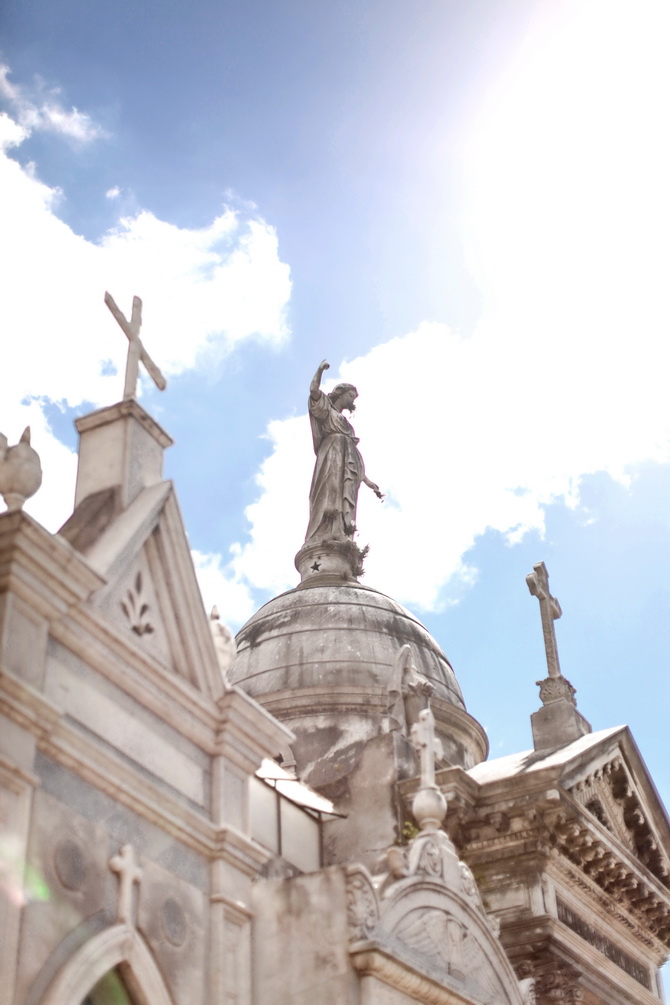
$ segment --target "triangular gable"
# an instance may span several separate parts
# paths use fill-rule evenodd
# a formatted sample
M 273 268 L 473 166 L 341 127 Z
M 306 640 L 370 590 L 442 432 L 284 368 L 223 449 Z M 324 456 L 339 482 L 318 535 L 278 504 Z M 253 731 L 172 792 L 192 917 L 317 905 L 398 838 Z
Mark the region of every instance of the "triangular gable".
M 122 632 L 131 633 L 136 643 L 200 691 L 215 699 L 225 690 L 191 557 L 189 545 L 172 482 L 162 482 L 142 490 L 127 508 L 109 521 L 103 531 L 83 550 L 90 565 L 105 578 L 107 584 L 91 598 L 91 603 Z

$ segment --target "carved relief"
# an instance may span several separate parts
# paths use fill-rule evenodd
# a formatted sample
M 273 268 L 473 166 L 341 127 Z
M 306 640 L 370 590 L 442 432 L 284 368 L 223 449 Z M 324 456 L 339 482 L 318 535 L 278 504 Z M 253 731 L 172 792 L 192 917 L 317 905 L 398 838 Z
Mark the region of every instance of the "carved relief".
M 133 632 L 140 636 L 154 632 L 154 627 L 149 618 L 149 605 L 142 599 L 143 589 L 142 573 L 138 570 L 133 585 L 128 589 L 125 600 L 121 600 L 121 607 Z
M 457 977 L 462 978 L 463 972 L 463 958 L 462 947 L 465 934 L 464 927 L 453 917 L 446 912 L 436 909 L 411 911 L 400 923 L 394 933 L 400 940 L 413 949 L 432 959 Z
M 346 897 L 347 909 L 347 920 L 351 942 L 370 938 L 379 921 L 379 908 L 377 898 L 369 877 L 363 869 L 354 867 L 347 871 Z
M 53 861 L 56 875 L 62 886 L 69 891 L 78 892 L 84 887 L 87 876 L 87 870 L 85 858 L 79 845 L 69 838 L 59 841 L 55 849 Z
M 567 1005 L 574 1005 L 584 1000 L 583 992 L 578 985 L 579 973 L 575 968 L 562 961 L 554 959 L 538 964 L 534 990 L 537 1005 L 556 1005 L 561 1002 Z

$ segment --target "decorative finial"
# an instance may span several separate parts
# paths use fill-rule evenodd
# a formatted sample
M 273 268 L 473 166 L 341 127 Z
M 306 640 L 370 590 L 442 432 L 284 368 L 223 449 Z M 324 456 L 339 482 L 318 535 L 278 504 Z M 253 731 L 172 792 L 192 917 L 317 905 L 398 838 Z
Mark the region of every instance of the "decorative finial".
M 104 298 L 106 304 L 128 339 L 129 343 L 124 388 L 123 400 L 136 400 L 137 383 L 139 372 L 139 363 L 142 362 L 159 390 L 164 390 L 168 383 L 145 349 L 140 339 L 139 334 L 142 322 L 142 300 L 134 295 L 132 308 L 131 321 L 129 322 L 117 306 L 112 296 L 107 291 Z
M 548 574 L 544 561 L 533 565 L 534 571 L 526 576 L 526 580 L 530 593 L 539 599 L 542 626 L 549 677 L 559 677 L 561 674 L 554 626 L 553 622 L 563 614 L 558 600 L 550 594 L 548 582 Z
M 221 674 L 225 680 L 227 672 L 234 660 L 237 652 L 235 639 L 232 632 L 220 619 L 218 608 L 214 605 L 211 611 L 209 624 Z
M 421 831 L 437 831 L 445 817 L 447 808 L 446 800 L 435 784 L 435 759 L 444 756 L 441 742 L 435 733 L 435 725 L 432 710 L 428 707 L 419 712 L 418 721 L 412 726 L 411 733 L 412 742 L 420 757 L 421 786 L 414 797 L 412 811 Z
M 0 433 L 0 493 L 3 497 L 9 512 L 21 510 L 26 500 L 38 490 L 42 482 L 42 473 L 39 455 L 30 444 L 30 428 L 28 425 L 23 432 L 18 444 L 8 448 L 7 437 Z
M 531 716 L 534 745 L 536 751 L 562 746 L 591 731 L 590 725 L 577 710 L 575 698 L 576 689 L 561 673 L 553 621 L 562 615 L 559 601 L 549 592 L 547 568 L 541 561 L 533 566 L 534 571 L 526 577 L 529 592 L 539 600 L 548 671 L 548 677 L 535 683 L 540 687 L 541 708 Z
M 540 698 L 544 704 L 563 698 L 576 707 L 574 696 L 576 690 L 561 673 L 555 631 L 553 622 L 563 614 L 558 600 L 550 594 L 548 582 L 548 574 L 544 561 L 533 565 L 534 572 L 525 576 L 530 593 L 539 599 L 542 626 L 548 671 L 548 678 L 536 682 L 540 689 Z
M 344 416 L 344 411 L 354 412 L 358 391 L 352 384 L 340 383 L 327 395 L 320 387 L 323 374 L 331 365 L 323 359 L 311 381 L 308 405 L 316 461 L 310 492 L 310 515 L 305 541 L 295 560 L 303 581 L 330 576 L 343 580 L 355 579 L 362 574 L 363 561 L 368 548 L 360 549 L 354 541 L 358 494 L 361 483 L 365 484 L 383 501 L 383 496 L 378 485 L 368 478 L 353 427 Z

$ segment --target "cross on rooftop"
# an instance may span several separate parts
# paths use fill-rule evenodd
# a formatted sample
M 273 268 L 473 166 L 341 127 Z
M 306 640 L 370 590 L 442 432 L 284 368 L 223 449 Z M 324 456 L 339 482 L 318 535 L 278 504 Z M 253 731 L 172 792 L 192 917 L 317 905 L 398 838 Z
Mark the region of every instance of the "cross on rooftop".
M 553 622 L 563 614 L 558 600 L 550 594 L 548 583 L 548 574 L 544 561 L 534 565 L 534 571 L 526 576 L 526 580 L 530 593 L 539 600 L 548 671 L 549 677 L 560 677 L 561 673 L 554 626 Z
M 119 853 L 111 858 L 109 862 L 109 868 L 118 874 L 119 882 L 117 913 L 117 922 L 132 925 L 132 899 L 133 883 L 139 883 L 142 877 L 142 870 L 137 866 L 133 847 L 129 844 L 125 844 Z
M 142 320 L 142 301 L 138 296 L 133 297 L 132 313 L 130 323 L 116 304 L 112 296 L 106 291 L 105 296 L 105 302 L 128 339 L 129 343 L 125 377 L 123 400 L 134 400 L 136 396 L 136 390 L 139 371 L 139 363 L 142 362 L 159 390 L 164 390 L 167 383 L 161 372 L 144 348 L 139 336 Z
M 419 714 L 418 721 L 412 726 L 411 733 L 412 742 L 420 757 L 421 785 L 422 789 L 435 787 L 435 760 L 443 756 L 442 743 L 435 733 L 435 722 L 431 708 L 425 708 Z

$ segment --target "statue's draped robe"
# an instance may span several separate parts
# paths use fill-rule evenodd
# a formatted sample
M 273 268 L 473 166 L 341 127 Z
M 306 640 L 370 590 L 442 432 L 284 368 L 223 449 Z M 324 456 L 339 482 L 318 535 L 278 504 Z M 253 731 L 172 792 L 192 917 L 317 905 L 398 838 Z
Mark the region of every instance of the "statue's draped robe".
M 364 470 L 363 462 L 357 447 L 358 440 L 351 425 L 343 415 L 336 410 L 325 393 L 321 391 L 316 401 L 310 396 L 308 403 L 314 448 L 317 457 L 310 492 L 310 518 L 305 541 L 353 538 L 355 529 L 357 497 Z

